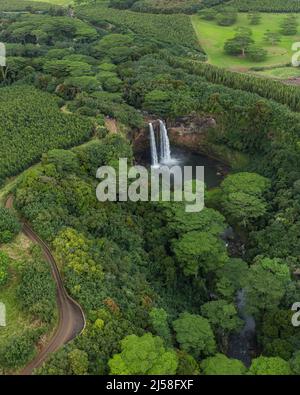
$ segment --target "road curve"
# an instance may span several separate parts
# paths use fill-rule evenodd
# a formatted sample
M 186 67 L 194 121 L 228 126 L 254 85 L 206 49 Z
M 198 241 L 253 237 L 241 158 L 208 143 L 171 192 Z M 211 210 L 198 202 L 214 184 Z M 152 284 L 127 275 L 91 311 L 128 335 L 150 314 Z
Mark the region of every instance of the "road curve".
M 48 246 L 31 228 L 27 222 L 23 222 L 22 231 L 30 240 L 37 244 L 39 244 L 43 251 L 46 261 L 51 265 L 52 274 L 56 284 L 57 292 L 57 303 L 59 314 L 59 322 L 56 331 L 48 343 L 38 354 L 20 373 L 22 375 L 31 375 L 34 369 L 40 367 L 50 354 L 54 352 L 73 339 L 82 332 L 86 324 L 84 313 L 80 305 L 69 296 L 64 288 L 62 279 L 55 260 Z M 6 202 L 6 208 L 13 208 L 13 196 L 9 196 Z

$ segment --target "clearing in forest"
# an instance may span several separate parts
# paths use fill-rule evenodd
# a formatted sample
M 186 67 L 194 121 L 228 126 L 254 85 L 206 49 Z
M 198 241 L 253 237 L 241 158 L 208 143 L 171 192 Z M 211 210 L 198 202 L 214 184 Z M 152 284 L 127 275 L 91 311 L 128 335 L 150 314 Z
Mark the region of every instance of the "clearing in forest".
M 264 35 L 266 31 L 279 32 L 281 22 L 286 18 L 287 14 L 279 14 L 261 13 L 261 24 L 251 26 L 247 17 L 247 13 L 239 13 L 237 21 L 233 26 L 219 26 L 215 20 L 211 21 L 207 21 L 202 19 L 197 15 L 192 16 L 192 22 L 201 45 L 207 54 L 209 63 L 220 67 L 229 68 L 238 71 L 245 71 L 251 67 L 260 66 L 274 66 L 286 64 L 290 62 L 293 54 L 292 45 L 295 42 L 300 42 L 300 15 L 297 15 L 297 20 L 299 25 L 298 30 L 298 34 L 294 36 L 290 36 L 280 35 L 280 41 L 278 44 L 271 46 L 264 41 Z M 229 39 L 233 38 L 238 27 L 249 27 L 252 31 L 252 37 L 256 44 L 262 47 L 268 51 L 267 59 L 261 62 L 257 62 L 241 57 L 228 55 L 224 53 L 224 43 Z M 295 77 L 295 69 L 290 67 L 291 77 Z M 285 77 L 289 77 L 289 73 L 285 69 Z

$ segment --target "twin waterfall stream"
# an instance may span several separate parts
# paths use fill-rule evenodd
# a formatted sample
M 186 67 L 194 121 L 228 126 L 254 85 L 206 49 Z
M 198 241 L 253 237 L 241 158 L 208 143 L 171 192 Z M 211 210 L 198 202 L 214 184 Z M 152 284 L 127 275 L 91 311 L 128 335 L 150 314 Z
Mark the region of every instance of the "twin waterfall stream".
M 163 121 L 159 120 L 160 130 L 160 155 L 158 155 L 157 145 L 154 128 L 152 123 L 149 123 L 150 136 L 151 158 L 152 166 L 157 167 L 161 164 L 167 164 L 171 162 L 171 156 L 170 143 L 166 126 Z

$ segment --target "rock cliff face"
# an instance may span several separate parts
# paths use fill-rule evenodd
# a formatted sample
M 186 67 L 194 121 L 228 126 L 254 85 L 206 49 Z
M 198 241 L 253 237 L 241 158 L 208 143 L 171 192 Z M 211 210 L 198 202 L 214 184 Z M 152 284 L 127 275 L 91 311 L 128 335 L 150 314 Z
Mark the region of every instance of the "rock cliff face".
M 206 152 L 205 145 L 205 141 L 207 140 L 207 136 L 209 132 L 216 128 L 216 122 L 213 118 L 209 117 L 198 117 L 190 118 L 186 118 L 178 119 L 175 123 L 168 125 L 168 129 L 170 141 L 175 145 L 187 148 L 193 151 L 198 152 Z
M 173 145 L 184 147 L 196 152 L 205 152 L 205 148 L 201 149 L 207 137 L 207 133 L 217 127 L 216 122 L 213 118 L 209 117 L 190 116 L 190 117 L 179 118 L 172 122 L 168 121 L 167 124 L 168 132 L 170 140 Z M 139 155 L 148 149 L 150 149 L 149 136 L 149 131 L 146 125 L 145 128 L 134 133 L 130 137 L 133 143 L 135 154 Z M 156 131 L 159 127 L 158 121 L 149 119 L 147 122 L 152 122 Z
M 171 128 L 175 129 L 179 131 L 183 134 L 202 134 L 207 132 L 208 130 L 216 128 L 217 125 L 215 119 L 211 117 L 189 116 L 191 117 L 186 117 L 178 118 L 175 122 L 169 123 L 168 122 L 168 127 Z

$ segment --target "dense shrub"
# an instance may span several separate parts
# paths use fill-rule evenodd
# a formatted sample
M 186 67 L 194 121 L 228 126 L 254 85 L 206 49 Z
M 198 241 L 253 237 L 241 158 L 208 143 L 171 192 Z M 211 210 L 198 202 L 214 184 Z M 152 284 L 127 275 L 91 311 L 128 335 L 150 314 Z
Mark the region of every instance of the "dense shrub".
M 53 323 L 56 304 L 56 291 L 54 281 L 52 277 L 50 267 L 48 263 L 42 259 L 42 252 L 35 246 L 34 259 L 31 261 L 26 263 L 22 270 L 21 275 L 20 285 L 18 289 L 18 299 L 22 309 L 27 313 L 31 314 L 34 319 L 38 319 L 43 322 L 48 323 Z
M 0 287 L 6 284 L 7 281 L 9 276 L 8 267 L 9 269 L 10 258 L 4 253 L 0 251 Z
M 0 347 L 0 364 L 2 368 L 14 370 L 22 366 L 27 362 L 34 356 L 35 349 L 34 345 L 37 338 L 38 332 L 29 330 L 31 331 L 27 331 L 21 335 L 16 336 L 12 336 L 7 343 Z
M 0 207 L 0 244 L 2 243 L 6 243 L 12 240 L 13 237 L 20 231 L 21 227 L 21 226 L 17 219 L 10 210 Z

